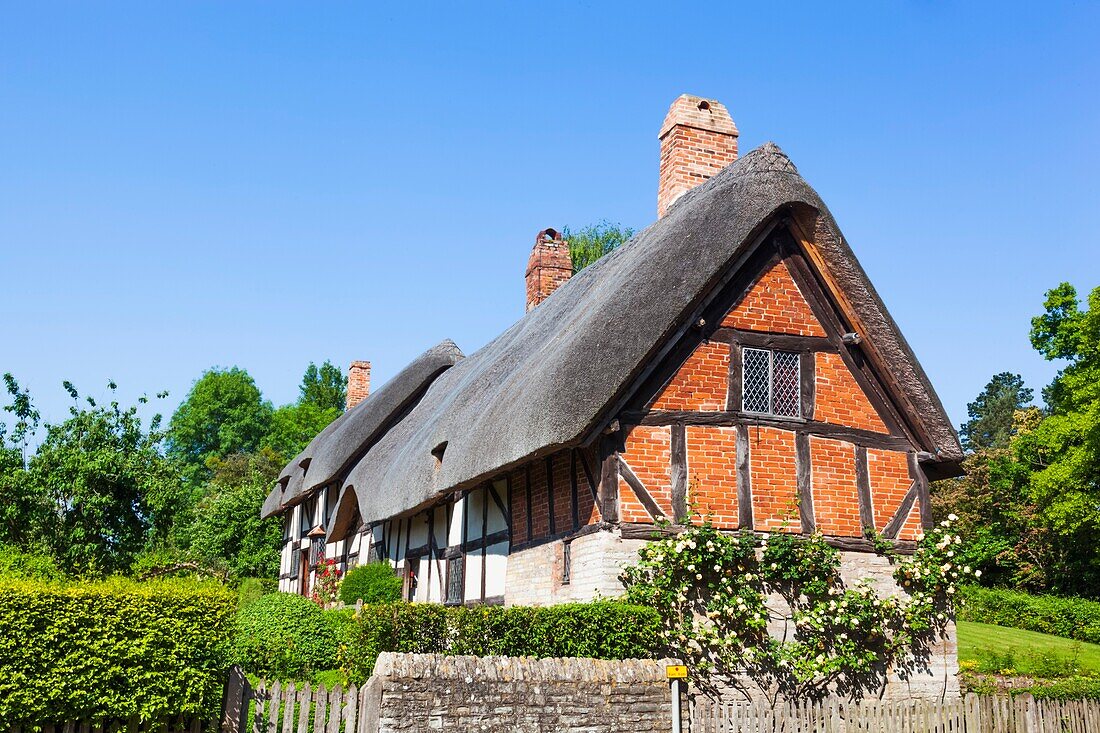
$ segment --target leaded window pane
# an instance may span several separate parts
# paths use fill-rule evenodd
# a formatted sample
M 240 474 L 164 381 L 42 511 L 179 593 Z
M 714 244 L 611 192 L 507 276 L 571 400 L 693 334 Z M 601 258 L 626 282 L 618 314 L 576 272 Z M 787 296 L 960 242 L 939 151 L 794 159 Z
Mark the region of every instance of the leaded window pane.
M 770 351 L 745 348 L 743 352 L 743 410 L 747 412 L 766 413 L 770 411 Z
M 453 604 L 461 604 L 463 600 L 464 580 L 464 555 L 458 554 L 449 560 L 447 566 L 447 596 L 444 603 Z
M 800 416 L 799 361 L 798 353 L 780 352 L 772 352 L 772 413 L 778 416 L 795 417 Z

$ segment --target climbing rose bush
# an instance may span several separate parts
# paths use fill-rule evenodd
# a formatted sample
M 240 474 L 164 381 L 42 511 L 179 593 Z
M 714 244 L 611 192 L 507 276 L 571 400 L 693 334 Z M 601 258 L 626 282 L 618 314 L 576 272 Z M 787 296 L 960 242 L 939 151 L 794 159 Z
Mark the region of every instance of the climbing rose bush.
M 846 586 L 840 575 L 840 554 L 819 535 L 807 537 L 784 533 L 758 536 L 748 531 L 732 535 L 720 532 L 708 521 L 642 547 L 638 563 L 621 576 L 630 602 L 655 608 L 663 619 L 659 637 L 664 653 L 681 658 L 692 670 L 696 684 L 710 692 L 722 683 L 739 687 L 753 683 L 773 699 L 821 696 L 832 691 L 855 698 L 884 686 L 891 671 L 905 679 L 928 660 L 933 643 L 942 636 L 955 611 L 958 582 L 974 574 L 954 561 L 962 539 L 951 531 L 953 516 L 921 539 L 913 556 L 903 558 L 888 552 L 900 592 L 881 591 L 870 578 Z
M 311 596 L 312 600 L 324 609 L 337 600 L 342 574 L 336 560 L 329 558 L 321 561 L 317 568 L 315 581 Z

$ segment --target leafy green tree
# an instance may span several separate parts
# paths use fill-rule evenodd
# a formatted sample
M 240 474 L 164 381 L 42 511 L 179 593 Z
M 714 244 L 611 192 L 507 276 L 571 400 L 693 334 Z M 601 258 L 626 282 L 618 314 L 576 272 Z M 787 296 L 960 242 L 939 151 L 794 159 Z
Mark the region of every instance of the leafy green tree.
M 26 469 L 28 442 L 39 426 L 39 413 L 34 407 L 28 391 L 21 387 L 10 373 L 4 373 L 3 379 L 11 404 L 5 405 L 4 411 L 12 414 L 15 418 L 13 427 L 9 435 L 6 425 L 0 421 L 0 543 L 28 549 L 42 537 L 49 514 L 47 501 L 41 490 L 30 481 Z
M 313 361 L 308 365 L 301 383 L 298 404 L 302 405 L 309 404 L 323 410 L 335 410 L 342 413 L 346 407 L 346 399 L 347 379 L 345 374 L 336 366 L 327 360 L 319 368 Z
M 271 450 L 284 458 L 284 463 L 296 455 L 325 427 L 343 413 L 332 407 L 322 408 L 311 402 L 302 402 L 297 404 L 282 406 L 274 411 L 270 429 L 261 442 L 262 447 Z
M 984 448 L 1005 448 L 1013 434 L 1014 418 L 1016 411 L 1023 409 L 1033 400 L 1033 390 L 1027 388 L 1019 375 L 1005 372 L 993 376 L 975 400 L 967 405 L 969 419 L 961 427 L 960 436 L 966 450 L 976 450 Z
M 52 513 L 44 539 L 62 568 L 84 574 L 109 573 L 128 568 L 134 557 L 155 535 L 164 534 L 180 496 L 180 478 L 172 463 L 162 454 L 163 442 L 159 415 L 153 417 L 147 433 L 137 413 L 137 406 L 123 408 L 116 400 L 103 407 L 90 397 L 81 404 L 74 386 L 64 383 L 75 403 L 68 419 L 57 425 L 46 425 L 46 437 L 29 463 L 27 480 L 48 499 Z
M 243 369 L 235 367 L 228 369 L 209 369 L 196 381 L 186 398 L 171 418 L 168 434 L 168 454 L 182 464 L 189 478 L 202 480 L 211 474 L 208 464 L 211 459 L 222 459 L 234 453 L 251 453 L 257 450 L 271 428 L 273 409 L 269 402 L 264 400 L 252 377 Z
M 190 533 L 191 553 L 206 566 L 224 568 L 234 577 L 278 578 L 279 569 L 279 549 L 281 541 L 281 523 L 278 518 L 260 519 L 261 508 L 281 465 L 272 461 L 270 456 L 262 453 L 252 456 L 234 456 L 215 464 L 214 476 L 196 510 Z
M 1043 393 L 1049 414 L 1031 430 L 1020 433 L 1017 443 L 1017 456 L 1031 469 L 1030 494 L 1040 516 L 1038 521 L 1052 533 L 1050 564 L 1052 581 L 1061 589 L 1092 595 L 1100 594 L 1100 554 L 1095 549 L 1100 543 L 1100 287 L 1093 289 L 1088 298 L 1088 308 L 1081 311 L 1075 289 L 1066 282 L 1047 292 L 1044 313 L 1032 320 L 1031 340 L 1034 347 L 1048 360 L 1063 360 L 1067 363 Z
M 566 226 L 563 231 L 563 237 L 569 244 L 574 274 L 616 249 L 630 239 L 634 233 L 634 229 L 605 221 L 583 227 L 574 232 Z

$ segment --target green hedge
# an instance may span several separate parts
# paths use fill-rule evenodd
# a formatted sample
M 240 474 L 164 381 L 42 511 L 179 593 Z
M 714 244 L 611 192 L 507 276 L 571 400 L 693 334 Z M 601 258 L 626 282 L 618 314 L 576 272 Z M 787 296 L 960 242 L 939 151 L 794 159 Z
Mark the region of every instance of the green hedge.
M 361 684 L 371 673 L 378 655 L 383 651 L 487 656 L 584 657 L 607 659 L 644 658 L 653 656 L 660 623 L 659 615 L 652 609 L 611 601 L 543 607 L 448 607 L 432 604 L 398 604 L 364 606 L 340 646 L 340 664 L 351 681 Z
M 326 612 L 308 598 L 295 594 L 279 592 L 261 596 L 239 610 L 233 645 L 233 661 L 250 673 L 280 679 L 307 679 L 315 672 L 334 668 L 336 664 L 337 639 L 350 616 L 350 612 Z
M 962 594 L 964 602 L 957 616 L 961 620 L 979 622 L 1040 632 L 1087 642 L 1100 643 L 1100 602 L 1052 596 L 1035 596 L 1016 591 L 969 586 L 963 589 Z
M 94 583 L 57 583 L 7 578 L 0 579 L 0 721 L 30 725 L 86 718 L 93 719 L 189 715 L 215 716 L 221 706 L 235 598 L 218 583 L 187 580 L 164 580 L 141 583 L 117 579 Z

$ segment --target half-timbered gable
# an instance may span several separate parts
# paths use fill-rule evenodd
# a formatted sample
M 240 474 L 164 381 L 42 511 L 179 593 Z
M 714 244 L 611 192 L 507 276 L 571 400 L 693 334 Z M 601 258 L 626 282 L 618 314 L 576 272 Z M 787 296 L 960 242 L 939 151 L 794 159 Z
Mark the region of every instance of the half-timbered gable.
M 390 563 L 404 579 L 406 599 L 450 603 L 555 603 L 617 594 L 621 569 L 654 534 L 705 517 L 729 531 L 821 533 L 852 557 L 871 550 L 870 530 L 907 550 L 930 520 L 927 481 L 956 473 L 963 452 L 931 385 L 824 205 L 779 148 L 769 143 L 737 160 L 736 129 L 721 104 L 681 96 L 662 128 L 661 218 L 623 246 L 570 278 L 567 244 L 554 228 L 540 231 L 528 262 L 525 317 L 470 357 L 448 341 L 431 349 L 329 426 L 287 466 L 264 506 L 264 516 L 281 515 L 285 523 L 282 589 L 307 591 L 318 559 L 333 556 L 348 566 L 371 559 Z M 712 148 L 725 157 L 692 168 Z M 705 135 L 684 132 L 703 126 Z
M 884 382 L 863 356 L 874 345 L 849 322 L 805 253 L 797 223 L 791 216 L 778 216 L 740 273 L 741 288 L 724 291 L 712 309 L 722 315 L 709 323 L 702 317 L 679 349 L 651 384 L 675 367 L 651 396 L 640 393 L 638 410 L 629 406 L 622 414 L 625 435 L 619 455 L 621 520 L 642 529 L 660 520 L 681 518 L 689 509 L 726 529 L 825 533 L 846 547 L 873 532 L 903 543 L 914 540 L 930 518 L 926 483 L 910 470 L 910 459 L 923 451 Z

